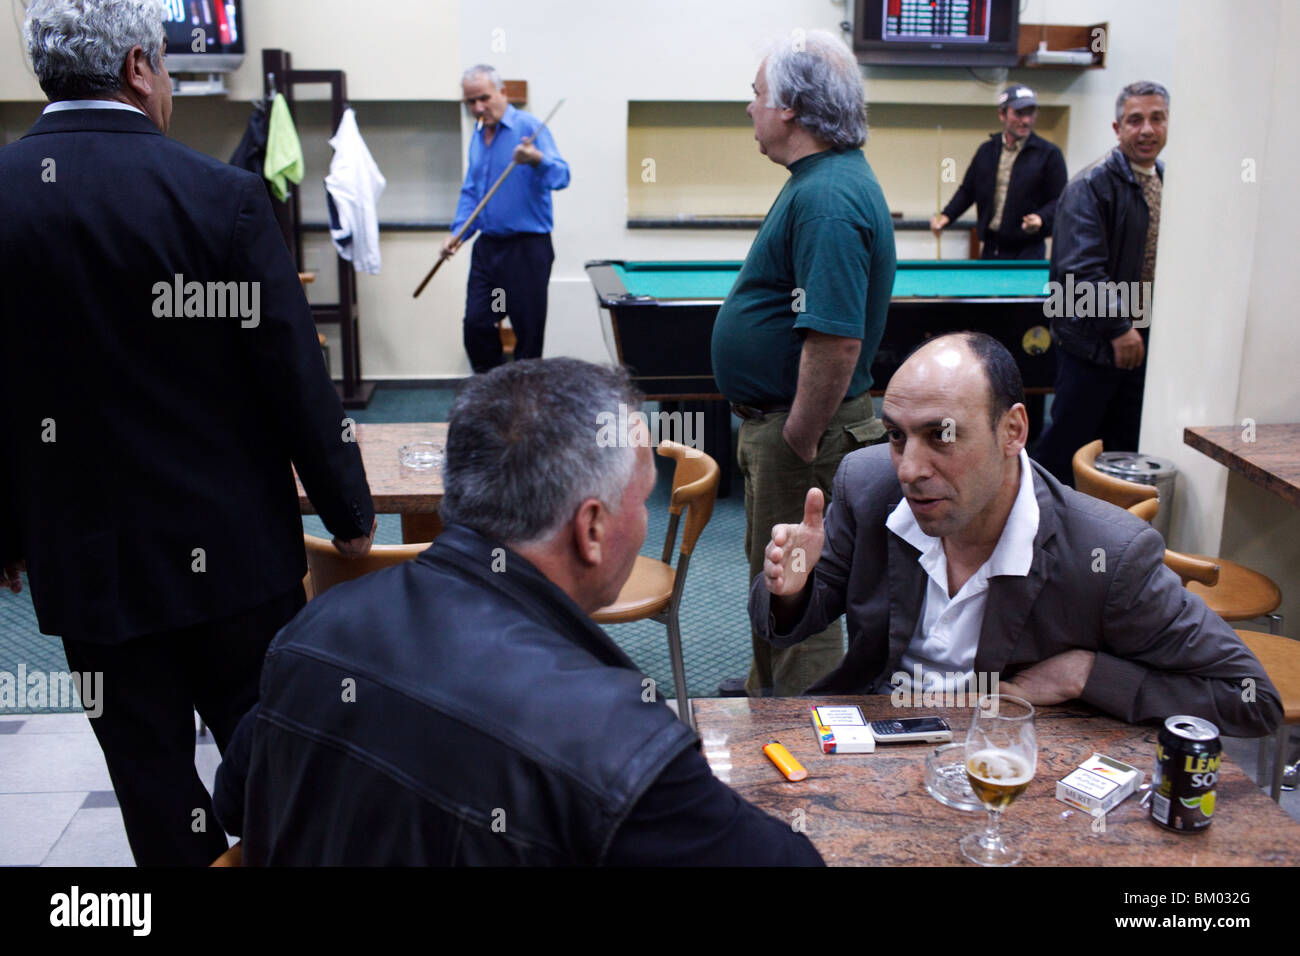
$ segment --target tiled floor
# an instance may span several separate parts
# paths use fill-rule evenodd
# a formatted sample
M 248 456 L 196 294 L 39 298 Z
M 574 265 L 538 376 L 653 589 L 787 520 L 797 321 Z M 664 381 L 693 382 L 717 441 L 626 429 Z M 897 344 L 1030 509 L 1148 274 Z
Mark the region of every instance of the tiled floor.
M 87 716 L 80 714 L 47 714 L 0 718 L 0 866 L 130 866 L 134 863 L 104 760 Z M 196 769 L 210 791 L 220 758 L 212 736 L 196 737 Z

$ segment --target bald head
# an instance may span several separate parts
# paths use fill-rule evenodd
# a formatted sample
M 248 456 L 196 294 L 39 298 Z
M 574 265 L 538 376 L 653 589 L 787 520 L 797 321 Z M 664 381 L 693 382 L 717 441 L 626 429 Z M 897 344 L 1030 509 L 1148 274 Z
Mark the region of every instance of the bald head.
M 891 377 L 880 414 L 887 430 L 893 463 L 904 493 L 922 530 L 931 536 L 946 537 L 974 530 L 987 534 L 989 524 L 1005 520 L 1004 499 L 1013 493 L 1019 479 L 1019 456 L 1027 441 L 1028 425 L 1018 370 L 1006 349 L 990 337 L 977 333 L 959 333 L 935 338 L 917 349 Z

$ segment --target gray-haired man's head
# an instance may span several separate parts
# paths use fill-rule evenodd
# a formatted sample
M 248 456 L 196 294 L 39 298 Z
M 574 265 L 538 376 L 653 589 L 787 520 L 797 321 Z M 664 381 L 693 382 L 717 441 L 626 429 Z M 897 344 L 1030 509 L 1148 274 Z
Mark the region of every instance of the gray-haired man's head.
M 656 476 L 646 436 L 634 432 L 616 443 L 601 439 L 600 423 L 611 414 L 622 420 L 632 419 L 642 400 L 625 371 L 566 358 L 516 361 L 470 379 L 462 388 L 452 405 L 444 470 L 444 496 L 440 514 L 446 524 L 462 524 L 525 555 L 587 611 L 612 603 L 630 573 L 645 536 L 647 500 Z
M 164 5 L 162 0 L 34 0 L 28 8 L 23 35 L 39 85 L 51 101 L 83 99 L 117 99 L 139 107 L 165 132 L 171 115 L 171 87 L 163 59 L 165 47 L 163 25 Z

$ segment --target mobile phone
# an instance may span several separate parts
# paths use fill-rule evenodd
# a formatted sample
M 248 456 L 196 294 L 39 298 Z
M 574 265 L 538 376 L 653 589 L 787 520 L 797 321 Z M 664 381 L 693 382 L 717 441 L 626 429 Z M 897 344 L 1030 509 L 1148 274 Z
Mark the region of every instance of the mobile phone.
M 878 743 L 930 742 L 935 743 L 952 741 L 952 734 L 950 726 L 944 718 L 935 716 L 919 717 L 871 721 L 870 726 L 872 734 Z

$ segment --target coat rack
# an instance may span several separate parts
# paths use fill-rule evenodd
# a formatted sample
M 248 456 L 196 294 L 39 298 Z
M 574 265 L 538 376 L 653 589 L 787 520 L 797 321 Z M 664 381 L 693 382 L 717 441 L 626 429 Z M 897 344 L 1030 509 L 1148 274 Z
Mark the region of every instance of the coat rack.
M 365 408 L 373 396 L 374 383 L 361 380 L 359 329 L 355 275 L 352 263 L 338 257 L 338 302 L 311 304 L 312 315 L 318 325 L 338 324 L 341 329 L 342 383 L 336 383 L 344 408 Z M 284 95 L 291 114 L 296 115 L 294 89 L 297 84 L 329 84 L 331 88 L 332 112 L 332 130 L 337 130 L 347 106 L 346 74 L 339 70 L 296 70 L 292 68 L 290 52 L 279 49 L 265 49 L 261 52 L 265 94 L 272 98 L 277 91 Z M 288 247 L 293 255 L 298 269 L 302 272 L 302 225 L 299 187 L 289 183 L 290 196 L 286 202 L 279 202 L 272 197 L 272 206 Z

